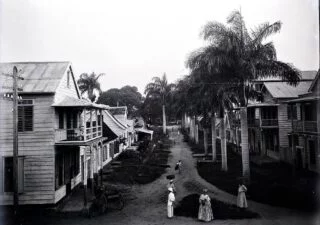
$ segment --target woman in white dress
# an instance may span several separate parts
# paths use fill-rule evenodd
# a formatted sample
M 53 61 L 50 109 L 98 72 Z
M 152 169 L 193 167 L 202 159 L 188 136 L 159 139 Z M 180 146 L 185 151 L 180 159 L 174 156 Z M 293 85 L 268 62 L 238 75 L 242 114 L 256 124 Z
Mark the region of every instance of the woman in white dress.
M 167 210 L 168 218 L 172 218 L 174 214 L 173 205 L 174 200 L 175 202 L 175 197 L 173 191 L 173 190 L 170 186 L 168 189 L 169 192 L 167 206 Z
M 246 208 L 248 207 L 247 203 L 246 194 L 245 194 L 247 190 L 246 186 L 243 184 L 239 184 L 238 191 L 237 202 L 237 206 L 240 208 Z
M 199 202 L 199 206 L 198 219 L 202 221 L 208 222 L 214 219 L 211 206 L 211 200 L 208 194 L 207 193 L 207 189 L 204 189 L 203 192 L 204 193 L 200 195 Z

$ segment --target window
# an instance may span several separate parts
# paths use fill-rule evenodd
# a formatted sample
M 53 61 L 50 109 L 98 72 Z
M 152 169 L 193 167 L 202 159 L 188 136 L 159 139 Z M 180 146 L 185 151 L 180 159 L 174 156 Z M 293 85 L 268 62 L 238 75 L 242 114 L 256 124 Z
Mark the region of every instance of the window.
M 71 113 L 67 113 L 67 129 L 70 129 L 71 127 L 71 121 L 72 123 L 71 118 Z
M 60 154 L 56 154 L 55 159 L 55 184 L 56 190 L 64 184 L 64 175 L 63 177 L 64 171 L 63 162 L 64 160 L 63 155 L 61 152 Z
M 287 105 L 287 114 L 288 120 L 292 120 L 290 119 L 296 120 L 297 118 L 297 106 L 295 105 Z
M 58 117 L 59 115 L 59 129 L 64 129 L 64 112 L 62 111 L 60 111 Z
M 315 141 L 313 140 L 309 140 L 309 151 L 310 163 L 311 165 L 315 165 L 316 163 L 316 156 Z
M 13 192 L 14 187 L 13 174 L 13 157 L 5 157 L 3 161 L 4 161 L 4 192 Z M 23 192 L 24 184 L 24 166 L 23 157 L 18 157 L 18 192 L 21 193 Z
M 73 128 L 77 128 L 78 126 L 78 114 L 75 112 L 74 111 L 73 118 Z
M 79 150 L 74 150 L 76 151 L 72 151 L 71 156 L 71 176 L 74 177 L 79 174 L 80 170 L 80 165 L 79 163 L 80 159 Z
M 298 136 L 297 135 L 291 136 L 293 135 L 289 135 L 288 138 L 289 143 L 289 147 L 292 147 L 292 145 L 293 144 L 293 146 L 298 146 L 299 145 Z M 292 143 L 292 139 L 293 139 L 293 143 Z
M 21 100 L 23 101 L 19 101 L 18 106 L 18 131 L 21 132 L 29 131 L 33 131 L 33 100 L 25 99 Z
M 226 138 L 229 142 L 231 138 L 231 136 L 230 131 L 228 130 L 226 130 Z

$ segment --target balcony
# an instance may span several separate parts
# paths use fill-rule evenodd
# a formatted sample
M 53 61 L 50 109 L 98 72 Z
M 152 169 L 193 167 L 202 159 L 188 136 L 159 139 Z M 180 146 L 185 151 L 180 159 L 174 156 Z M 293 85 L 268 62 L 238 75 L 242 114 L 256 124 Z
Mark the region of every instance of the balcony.
M 248 119 L 248 127 L 259 127 L 260 125 L 260 120 L 258 119 Z
M 314 133 L 318 133 L 317 122 L 318 121 L 308 121 L 294 120 L 292 126 L 294 132 L 305 132 Z
M 101 137 L 102 135 L 102 127 L 100 126 L 97 127 L 87 128 L 85 133 L 83 128 L 63 129 L 56 129 L 55 132 L 55 142 L 84 142 L 89 141 L 98 137 Z
M 261 119 L 261 127 L 277 127 L 278 125 L 278 119 Z

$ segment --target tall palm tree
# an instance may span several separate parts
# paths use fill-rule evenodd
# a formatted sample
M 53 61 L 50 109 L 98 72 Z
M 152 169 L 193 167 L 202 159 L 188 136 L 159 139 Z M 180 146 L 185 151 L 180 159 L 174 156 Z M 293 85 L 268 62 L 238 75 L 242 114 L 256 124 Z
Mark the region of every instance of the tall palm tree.
M 89 99 L 93 102 L 96 100 L 96 96 L 94 92 L 97 91 L 100 93 L 101 93 L 101 89 L 100 84 L 98 80 L 100 77 L 104 75 L 104 73 L 100 73 L 99 75 L 96 75 L 93 71 L 89 76 L 88 73 L 83 73 L 81 74 L 79 79 L 77 82 L 82 96 L 82 94 L 87 93 Z
M 229 85 L 229 90 L 237 100 L 237 104 L 240 108 L 241 124 L 242 160 L 243 172 L 243 176 L 249 180 L 250 178 L 249 154 L 248 135 L 247 110 L 248 100 L 250 97 L 249 93 L 253 92 L 252 81 L 254 80 L 266 77 L 279 77 L 290 84 L 295 85 L 299 81 L 300 77 L 299 71 L 291 65 L 277 60 L 275 48 L 272 41 L 265 41 L 269 36 L 280 31 L 281 27 L 281 22 L 269 23 L 264 23 L 258 26 L 249 33 L 247 29 L 243 18 L 240 11 L 236 10 L 229 15 L 226 25 L 218 22 L 210 22 L 205 25 L 201 34 L 207 45 L 191 54 L 187 62 L 188 67 L 193 70 L 201 68 L 210 74 L 220 78 L 218 79 Z
M 152 78 L 152 82 L 148 83 L 145 89 L 144 93 L 146 94 L 146 98 L 153 97 L 160 99 L 162 107 L 163 127 L 163 133 L 166 134 L 166 104 L 167 100 L 173 89 L 174 85 L 175 84 L 168 83 L 165 72 L 162 77 L 154 77 Z

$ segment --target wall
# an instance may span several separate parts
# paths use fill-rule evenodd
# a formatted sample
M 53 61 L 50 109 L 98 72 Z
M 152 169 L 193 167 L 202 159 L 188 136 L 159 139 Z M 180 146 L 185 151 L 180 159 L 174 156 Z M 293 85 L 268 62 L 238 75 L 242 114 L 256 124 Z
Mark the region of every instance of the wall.
M 20 204 L 46 204 L 54 202 L 54 147 L 53 111 L 53 107 L 50 106 L 53 102 L 53 95 L 28 95 L 23 98 L 34 99 L 33 110 L 33 131 L 19 132 L 19 156 L 24 156 L 24 192 L 19 195 Z M 13 127 L 12 102 L 1 99 L 0 102 L 0 126 L 0 158 L 1 156 L 0 165 L 0 183 L 1 187 L 0 200 L 0 204 L 12 204 L 12 193 L 3 193 L 3 157 L 8 156 L 13 156 Z

